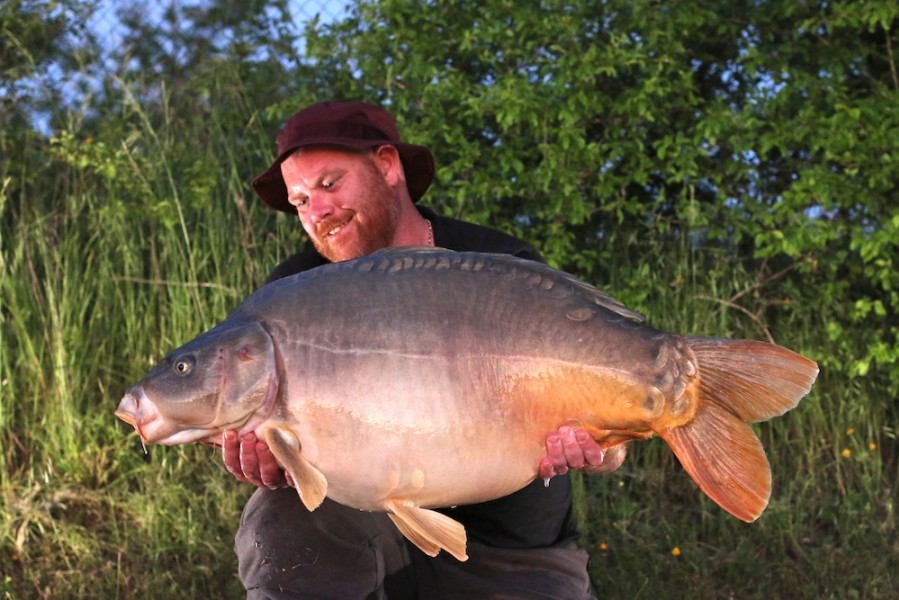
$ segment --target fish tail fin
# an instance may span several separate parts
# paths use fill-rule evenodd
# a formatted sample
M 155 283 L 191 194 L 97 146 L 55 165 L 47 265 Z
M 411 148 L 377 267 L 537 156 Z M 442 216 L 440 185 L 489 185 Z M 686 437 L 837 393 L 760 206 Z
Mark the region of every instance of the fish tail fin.
M 771 470 L 761 442 L 747 423 L 766 420 L 783 414 L 796 406 L 802 397 L 808 393 L 818 373 L 818 366 L 812 361 L 781 346 L 750 340 L 724 340 L 688 337 L 688 342 L 695 355 L 699 373 L 699 386 L 696 412 L 693 419 L 682 425 L 657 431 L 674 451 L 685 469 L 704 492 L 721 507 L 746 522 L 755 521 L 767 505 L 771 491 Z

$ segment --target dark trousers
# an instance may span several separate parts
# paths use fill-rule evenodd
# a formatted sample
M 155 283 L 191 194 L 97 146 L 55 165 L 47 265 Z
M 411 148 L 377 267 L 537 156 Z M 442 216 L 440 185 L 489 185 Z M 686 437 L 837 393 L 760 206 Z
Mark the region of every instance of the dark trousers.
M 342 506 L 328 499 L 312 513 L 302 506 L 295 490 L 288 488 L 272 491 L 260 487 L 245 507 L 235 542 L 235 550 L 239 560 L 239 574 L 249 599 L 327 598 L 342 599 L 484 598 L 503 599 L 551 599 L 578 600 L 591 598 L 586 568 L 587 554 L 571 542 L 548 548 L 518 550 L 491 548 L 469 541 L 467 562 L 460 562 L 444 551 L 433 559 L 405 540 L 385 513 L 369 513 Z

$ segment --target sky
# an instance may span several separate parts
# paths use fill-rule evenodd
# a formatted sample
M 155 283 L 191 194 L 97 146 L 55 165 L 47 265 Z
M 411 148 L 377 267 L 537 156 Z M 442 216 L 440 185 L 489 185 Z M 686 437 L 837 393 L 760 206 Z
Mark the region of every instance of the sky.
M 110 45 L 114 46 L 120 39 L 118 32 L 119 23 L 116 14 L 121 7 L 129 7 L 135 4 L 142 4 L 150 15 L 157 19 L 161 19 L 166 7 L 180 0 L 170 0 L 163 2 L 137 2 L 133 0 L 101 0 L 92 20 L 88 23 L 88 27 L 97 33 L 101 39 L 107 40 Z M 323 24 L 339 19 L 347 13 L 347 4 L 352 0 L 289 0 L 288 5 L 295 22 L 298 27 L 318 13 Z
M 110 49 L 116 49 L 122 42 L 120 31 L 122 27 L 116 13 L 122 8 L 138 4 L 144 7 L 151 19 L 162 19 L 166 7 L 178 2 L 184 4 L 194 0 L 166 0 L 162 2 L 141 2 L 137 0 L 99 0 L 94 16 L 86 24 L 87 29 L 92 32 Z M 289 0 L 288 5 L 296 26 L 299 31 L 307 20 L 319 13 L 321 22 L 325 24 L 338 20 L 347 14 L 347 4 L 352 0 Z M 21 82 L 25 88 L 32 87 L 51 86 L 55 89 L 70 90 L 69 97 L 74 99 L 80 97 L 72 76 L 64 72 L 57 64 L 49 67 L 46 71 L 36 75 L 31 82 Z M 33 115 L 33 122 L 36 129 L 49 138 L 54 133 L 50 124 L 50 115 L 38 112 Z M 297 36 L 298 52 L 303 53 L 302 36 Z

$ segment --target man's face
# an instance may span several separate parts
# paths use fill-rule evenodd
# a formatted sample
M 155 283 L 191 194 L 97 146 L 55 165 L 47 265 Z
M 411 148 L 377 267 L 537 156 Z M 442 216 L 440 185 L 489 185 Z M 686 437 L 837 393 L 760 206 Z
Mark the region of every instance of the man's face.
M 385 163 L 373 151 L 357 152 L 329 147 L 302 148 L 283 161 L 281 170 L 287 189 L 289 202 L 296 207 L 302 226 L 320 254 L 332 262 L 357 258 L 391 245 L 395 235 L 399 218 L 399 202 L 395 191 L 388 183 Z

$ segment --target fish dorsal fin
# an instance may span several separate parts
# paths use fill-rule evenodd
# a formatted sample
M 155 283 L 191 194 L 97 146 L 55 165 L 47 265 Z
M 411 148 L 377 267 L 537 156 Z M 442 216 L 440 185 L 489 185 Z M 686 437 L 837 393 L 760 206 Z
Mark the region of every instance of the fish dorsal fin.
M 644 320 L 643 315 L 627 307 L 623 303 L 606 293 L 570 274 L 560 271 L 555 270 L 556 275 L 563 281 L 570 285 L 578 294 L 591 300 L 594 304 L 619 315 L 627 319 L 640 322 Z
M 445 254 L 454 257 L 459 266 L 469 261 L 477 262 L 481 260 L 489 261 L 491 269 L 502 272 L 513 272 L 532 273 L 551 281 L 555 281 L 571 288 L 575 293 L 601 307 L 627 319 L 637 321 L 644 321 L 642 314 L 628 308 L 615 298 L 569 273 L 556 269 L 537 261 L 508 254 L 496 253 L 458 252 L 441 247 L 419 246 L 384 247 L 368 256 L 389 258 L 403 255 L 413 257 L 425 254 Z
M 263 431 L 263 438 L 278 461 L 293 478 L 300 498 L 308 510 L 313 511 L 322 503 L 327 493 L 328 484 L 325 475 L 302 456 L 300 442 L 294 433 L 285 427 L 277 425 L 271 425 Z
M 395 499 L 387 502 L 388 514 L 402 534 L 429 556 L 436 556 L 441 549 L 445 550 L 460 561 L 466 561 L 468 557 L 466 551 L 467 536 L 463 525 L 447 516 L 436 511 L 415 506 L 402 499 Z
M 456 251 L 438 246 L 416 245 L 411 245 L 407 246 L 391 246 L 379 249 L 369 254 L 371 257 L 383 255 L 417 253 L 438 252 L 443 253 Z

